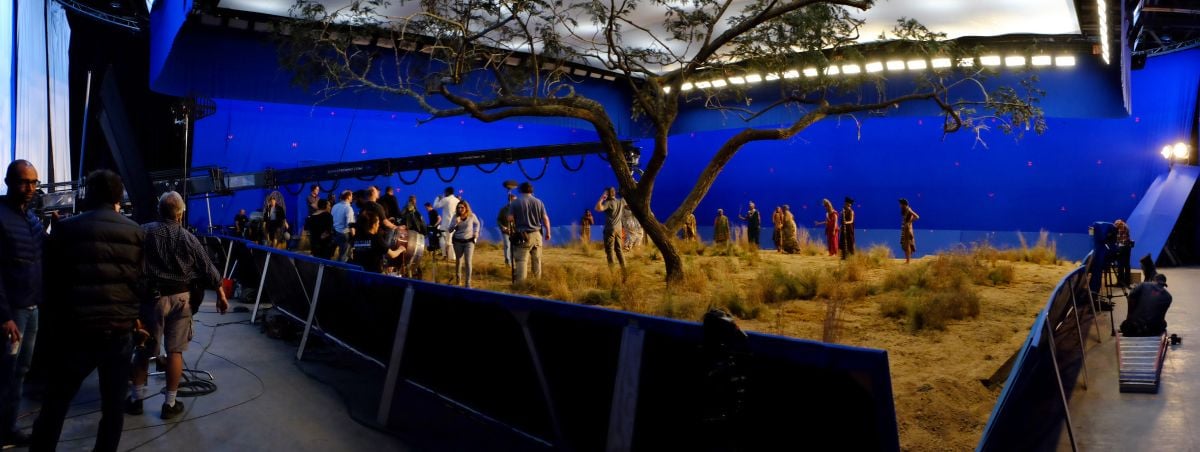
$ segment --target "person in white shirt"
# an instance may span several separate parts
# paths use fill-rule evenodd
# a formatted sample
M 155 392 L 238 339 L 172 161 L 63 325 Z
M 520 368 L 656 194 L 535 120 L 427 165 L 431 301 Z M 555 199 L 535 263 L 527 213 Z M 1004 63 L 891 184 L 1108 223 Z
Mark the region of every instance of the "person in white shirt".
M 441 216 L 441 221 L 438 227 L 441 237 L 441 249 L 443 254 L 447 260 L 454 260 L 455 257 L 450 228 L 454 217 L 457 213 L 457 206 L 461 200 L 455 194 L 454 188 L 449 186 L 444 189 L 444 194 L 437 197 L 433 203 L 433 207 L 440 210 Z
M 351 204 L 353 196 L 353 192 L 349 190 L 345 190 L 341 193 L 339 201 L 332 209 L 331 213 L 333 217 L 334 229 L 334 245 L 336 249 L 336 254 L 335 259 L 342 262 L 348 261 L 349 257 L 350 238 L 353 234 L 354 212 Z

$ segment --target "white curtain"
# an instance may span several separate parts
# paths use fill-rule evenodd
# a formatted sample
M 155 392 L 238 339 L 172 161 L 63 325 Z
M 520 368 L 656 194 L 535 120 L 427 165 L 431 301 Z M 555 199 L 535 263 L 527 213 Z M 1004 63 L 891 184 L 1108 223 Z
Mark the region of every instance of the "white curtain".
M 14 157 L 32 162 L 43 181 L 58 182 L 71 180 L 69 128 L 69 78 L 68 69 L 70 31 L 64 8 L 51 0 L 19 0 L 17 8 L 16 96 L 16 137 Z M 54 163 L 54 172 L 50 172 L 52 158 Z
M 13 148 L 12 135 L 14 128 L 12 113 L 13 99 L 12 84 L 15 59 L 12 51 L 13 47 L 14 27 L 15 23 L 13 2 L 5 0 L 0 0 L 0 171 L 4 171 L 13 158 Z M 6 193 L 7 187 L 0 182 L 0 194 Z
M 52 180 L 45 176 L 47 180 L 55 182 L 72 181 L 75 168 L 71 166 L 69 52 L 71 32 L 65 9 L 55 1 L 50 1 L 47 19 L 48 23 L 48 31 L 49 85 L 50 103 L 49 107 L 50 137 L 52 145 L 50 156 L 53 162 L 54 172 Z
M 16 120 L 16 139 L 15 158 L 28 160 L 33 164 L 42 180 L 48 180 L 49 154 L 49 120 L 46 45 L 45 34 L 46 30 L 45 11 L 47 0 L 17 0 L 17 11 Z

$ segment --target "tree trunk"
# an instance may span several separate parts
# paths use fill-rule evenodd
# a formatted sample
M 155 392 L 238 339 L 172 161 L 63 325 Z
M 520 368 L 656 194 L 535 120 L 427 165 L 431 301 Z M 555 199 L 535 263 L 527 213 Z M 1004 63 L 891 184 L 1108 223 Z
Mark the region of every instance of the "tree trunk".
M 626 196 L 626 202 L 634 216 L 642 226 L 644 231 L 662 255 L 666 272 L 666 280 L 668 284 L 681 281 L 683 277 L 683 260 L 672 240 L 673 232 L 668 230 L 666 226 L 658 221 L 650 210 L 648 200 L 649 196 L 636 194 L 632 196 Z
M 665 226 L 655 220 L 651 226 L 644 229 L 661 253 L 665 265 L 666 275 L 666 283 L 671 284 L 683 280 L 683 260 L 672 240 L 672 235 Z

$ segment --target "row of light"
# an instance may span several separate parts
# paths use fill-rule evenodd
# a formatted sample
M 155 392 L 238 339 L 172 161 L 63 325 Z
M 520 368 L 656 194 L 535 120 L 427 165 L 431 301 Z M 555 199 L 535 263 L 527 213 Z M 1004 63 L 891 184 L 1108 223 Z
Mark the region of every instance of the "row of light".
M 782 79 L 794 79 L 802 77 L 812 78 L 823 72 L 825 76 L 848 75 L 855 75 L 863 73 L 877 73 L 886 70 L 890 72 L 898 72 L 907 70 L 916 71 L 930 69 L 945 69 L 953 67 L 953 60 L 949 58 L 934 58 L 927 61 L 923 59 L 905 60 L 892 60 L 884 62 L 871 62 L 864 65 L 855 64 L 831 65 L 821 69 L 811 67 L 800 70 L 793 69 L 780 73 L 771 73 L 764 75 L 754 74 L 694 82 L 686 82 L 681 85 L 681 90 L 721 88 L 731 85 L 743 85 Z M 1002 57 L 998 55 L 979 56 L 979 64 L 988 67 L 1004 66 L 1009 67 L 1022 67 L 1028 64 L 1037 67 L 1055 66 L 1062 67 L 1076 66 L 1075 56 L 1067 55 L 1054 56 L 1046 55 L 1038 55 L 1030 57 L 1015 55 Z M 972 67 L 976 63 L 972 57 L 958 60 L 959 67 Z M 670 92 L 670 87 L 666 87 L 663 92 Z
M 1168 144 L 1163 147 L 1160 153 L 1165 159 L 1172 160 L 1185 160 L 1189 157 L 1190 149 L 1188 145 L 1182 142 L 1178 142 L 1172 146 Z
M 1097 0 L 1098 18 L 1100 36 L 1101 52 L 1101 56 L 1105 64 L 1110 64 L 1110 54 L 1107 19 L 1107 6 L 1105 0 Z

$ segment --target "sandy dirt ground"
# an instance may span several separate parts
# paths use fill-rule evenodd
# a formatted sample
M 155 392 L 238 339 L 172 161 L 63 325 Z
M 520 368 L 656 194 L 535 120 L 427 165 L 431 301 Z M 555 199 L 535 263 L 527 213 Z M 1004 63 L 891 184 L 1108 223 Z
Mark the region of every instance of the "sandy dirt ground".
M 950 321 L 944 330 L 910 331 L 905 319 L 882 316 L 878 296 L 861 294 L 845 302 L 836 336 L 839 343 L 882 349 L 888 351 L 901 446 L 910 451 L 961 451 L 975 448 L 1000 390 L 986 388 L 982 382 L 992 376 L 1024 341 L 1039 309 L 1043 306 L 1058 280 L 1074 267 L 1069 264 L 1050 265 L 1010 262 L 1016 272 L 1008 285 L 975 285 L 982 300 L 978 317 Z M 598 303 L 609 307 L 698 321 L 712 293 L 734 291 L 753 298 L 760 273 L 776 267 L 792 272 L 838 268 L 840 260 L 826 256 L 781 255 L 769 250 L 741 256 L 684 256 L 690 276 L 685 284 L 666 295 L 663 266 L 651 247 L 632 251 L 627 258 L 629 273 L 624 284 L 606 268 L 604 253 L 596 246 L 573 246 L 546 249 L 544 259 L 544 285 L 520 290 L 525 293 L 577 302 L 588 302 L 589 292 L 606 291 L 605 286 L 630 288 L 634 293 L 618 304 Z M 820 300 L 788 300 L 767 305 L 756 319 L 739 319 L 742 329 L 821 341 L 826 305 Z M 499 246 L 482 244 L 475 254 L 474 287 L 490 290 L 513 292 Z M 903 260 L 889 259 L 859 278 L 859 284 L 879 284 L 885 273 L 904 265 Z M 453 283 L 453 263 L 442 261 L 424 278 Z M 681 300 L 699 300 L 689 306 Z

